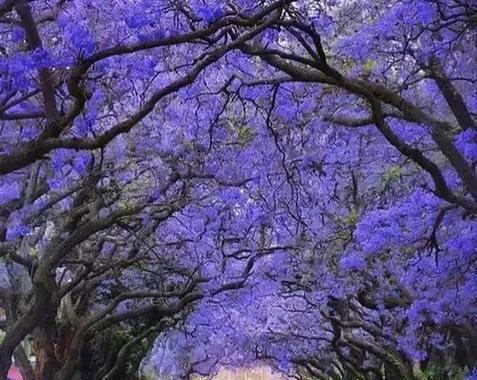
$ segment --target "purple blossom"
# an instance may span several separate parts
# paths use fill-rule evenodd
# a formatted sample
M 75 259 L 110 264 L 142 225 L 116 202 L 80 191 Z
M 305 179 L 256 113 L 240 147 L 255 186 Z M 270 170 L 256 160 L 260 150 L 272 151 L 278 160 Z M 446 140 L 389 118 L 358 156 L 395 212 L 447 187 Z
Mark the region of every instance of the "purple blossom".
M 465 380 L 477 380 L 477 368 L 474 368 L 465 375 Z
M 90 153 L 86 151 L 82 151 L 76 155 L 73 165 L 75 171 L 80 175 L 84 173 L 91 162 L 92 158 Z
M 7 241 L 11 241 L 25 236 L 30 232 L 30 228 L 27 226 L 23 224 L 13 224 L 7 229 L 6 238 Z
M 12 29 L 11 36 L 12 42 L 16 42 L 15 43 L 24 41 L 25 35 L 24 29 L 18 26 L 14 26 Z
M 341 259 L 341 266 L 343 270 L 348 271 L 356 270 L 360 271 L 365 269 L 367 265 L 366 260 L 358 254 L 354 254 L 352 255 L 346 256 Z
M 212 23 L 218 19 L 223 16 L 224 12 L 223 7 L 219 5 L 213 6 L 207 5 L 203 5 L 197 8 L 197 16 L 208 23 Z
M 0 185 L 0 206 L 1 206 L 19 198 L 20 198 L 22 191 L 22 186 L 17 182 L 13 182 L 9 183 L 5 183 Z
M 146 14 L 144 14 L 144 11 L 140 9 L 135 9 L 126 19 L 126 23 L 129 28 L 133 29 L 137 29 L 146 26 L 149 22 L 149 20 Z
M 458 135 L 456 139 L 456 143 L 459 148 L 468 160 L 472 161 L 477 160 L 477 131 L 472 129 L 468 129 Z
M 71 20 L 65 17 L 61 17 L 59 21 L 59 25 L 64 31 L 67 38 L 73 46 L 78 50 L 80 54 L 83 54 L 87 56 L 92 54 L 96 48 L 96 44 L 93 36 L 90 32 L 86 26 L 81 23 Z
M 62 338 L 62 326 L 70 326 L 69 305 L 75 307 L 79 318 L 94 318 L 103 310 L 110 329 L 98 328 L 93 341 L 84 341 L 84 351 L 101 364 L 118 358 L 110 342 L 127 341 L 149 331 L 139 350 L 127 351 L 121 371 L 127 372 L 140 359 L 154 378 L 185 378 L 193 372 L 212 377 L 222 367 L 253 367 L 261 356 L 276 371 L 291 377 L 307 372 L 300 364 L 312 359 L 321 378 L 366 377 L 348 370 L 346 358 L 356 362 L 355 371 L 369 366 L 386 367 L 387 351 L 410 369 L 417 360 L 440 372 L 443 363 L 463 373 L 473 367 L 472 358 L 455 358 L 455 346 L 471 352 L 471 340 L 455 338 L 448 326 L 470 337 L 477 324 L 477 222 L 473 179 L 477 157 L 477 133 L 471 128 L 460 132 L 450 97 L 426 65 L 431 57 L 441 63 L 456 95 L 462 99 L 471 117 L 477 112 L 475 89 L 476 45 L 465 2 L 425 0 L 294 2 L 244 0 L 108 1 L 64 1 L 56 10 L 38 2 L 28 2 L 44 48 L 31 49 L 14 9 L 3 12 L 0 69 L 0 239 L 0 291 L 15 294 L 15 302 L 35 312 L 27 314 L 20 306 L 13 317 L 20 322 L 41 316 L 31 295 L 49 293 L 37 281 L 44 268 L 59 281 L 79 280 L 74 290 L 52 303 L 51 336 Z M 381 105 L 386 124 L 374 125 L 377 108 L 371 97 Z M 115 314 L 124 312 L 129 318 L 116 321 Z M 68 351 L 68 341 L 60 339 L 61 347 Z M 149 359 L 136 356 L 151 350 Z M 320 45 L 328 59 L 325 66 Z M 447 139 L 438 134 L 441 125 Z
M 29 56 L 30 68 L 35 69 L 48 68 L 54 65 L 54 60 L 46 50 L 38 48 L 39 49 L 35 49 Z

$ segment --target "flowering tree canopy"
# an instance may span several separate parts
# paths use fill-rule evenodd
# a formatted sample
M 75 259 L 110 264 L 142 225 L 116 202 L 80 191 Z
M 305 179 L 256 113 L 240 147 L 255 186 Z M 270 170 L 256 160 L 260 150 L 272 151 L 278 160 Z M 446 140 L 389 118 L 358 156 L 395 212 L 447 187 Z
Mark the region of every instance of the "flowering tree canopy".
M 138 379 L 141 373 L 175 380 L 214 374 L 221 366 L 251 366 L 259 360 L 296 379 L 350 379 L 376 380 L 471 379 L 477 366 L 477 7 L 475 0 L 226 0 L 102 0 L 2 0 L 0 8 L 0 305 L 4 315 L 0 320 L 0 379 L 5 379 L 13 357 L 27 380 Z M 34 367 L 27 358 L 30 344 L 36 358 Z

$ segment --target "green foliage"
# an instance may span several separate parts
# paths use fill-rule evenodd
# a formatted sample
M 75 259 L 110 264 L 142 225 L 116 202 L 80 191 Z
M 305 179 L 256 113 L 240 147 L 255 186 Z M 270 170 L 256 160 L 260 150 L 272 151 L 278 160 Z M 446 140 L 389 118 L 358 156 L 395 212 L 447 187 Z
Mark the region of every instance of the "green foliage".
M 356 210 L 352 210 L 350 213 L 344 220 L 345 223 L 350 226 L 356 226 L 359 220 L 359 214 Z
M 256 133 L 252 127 L 243 124 L 240 120 L 236 119 L 232 119 L 229 123 L 228 128 L 232 134 L 236 136 L 236 140 L 235 142 L 242 146 L 245 146 L 251 143 L 255 139 Z
M 145 374 L 142 374 L 140 378 L 140 380 L 157 380 L 155 376 L 153 374 L 149 373 Z
M 376 67 L 376 61 L 371 59 L 369 59 L 364 63 L 363 68 L 363 70 L 365 74 L 371 73 Z
M 120 209 L 125 212 L 132 212 L 136 206 L 136 204 L 131 200 L 126 200 L 118 202 Z
M 252 128 L 248 126 L 243 125 L 238 128 L 238 140 L 239 144 L 243 146 L 247 145 L 252 142 L 255 137 L 255 133 L 253 129 Z
M 386 190 L 391 184 L 395 182 L 401 177 L 402 173 L 402 169 L 399 165 L 395 165 L 393 166 L 392 166 L 385 172 L 381 175 L 381 185 L 383 190 Z
M 451 368 L 445 367 L 438 367 L 433 366 L 426 368 L 423 372 L 425 380 L 463 380 L 465 373 L 464 369 L 455 367 Z

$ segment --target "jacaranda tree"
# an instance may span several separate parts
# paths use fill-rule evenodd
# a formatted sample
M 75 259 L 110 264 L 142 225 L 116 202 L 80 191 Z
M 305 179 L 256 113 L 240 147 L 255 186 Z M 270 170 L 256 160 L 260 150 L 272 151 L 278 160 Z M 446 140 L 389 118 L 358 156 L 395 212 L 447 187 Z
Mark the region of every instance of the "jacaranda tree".
M 477 4 L 471 0 L 315 0 L 160 0 L 102 1 L 78 0 L 4 0 L 0 5 L 0 224 L 0 328 L 5 332 L 0 345 L 0 378 L 5 378 L 13 357 L 26 379 L 134 379 L 147 371 L 160 378 L 180 379 L 213 374 L 222 366 L 247 366 L 262 360 L 287 376 L 303 379 L 346 379 L 381 380 L 462 379 L 477 366 L 477 75 Z M 31 343 L 36 360 L 31 364 L 25 351 Z

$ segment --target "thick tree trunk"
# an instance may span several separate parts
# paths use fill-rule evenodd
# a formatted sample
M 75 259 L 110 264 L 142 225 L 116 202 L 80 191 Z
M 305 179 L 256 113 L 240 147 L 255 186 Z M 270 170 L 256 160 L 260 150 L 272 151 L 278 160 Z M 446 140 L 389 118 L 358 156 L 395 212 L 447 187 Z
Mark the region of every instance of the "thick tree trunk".
M 59 369 L 59 365 L 55 350 L 55 345 L 51 335 L 45 331 L 40 331 L 37 337 L 36 344 L 36 353 L 35 380 L 50 380 L 54 379 L 56 371 Z
M 11 357 L 10 353 L 6 350 L 0 350 L 0 379 L 4 380 L 7 376 L 9 369 L 11 365 Z
M 83 348 L 84 340 L 83 330 L 79 329 L 75 331 L 71 326 L 65 328 L 61 334 L 63 340 L 60 345 L 62 354 L 61 367 L 56 375 L 55 380 L 70 380 L 74 378 L 75 374 L 79 375 L 80 359 L 81 352 Z

